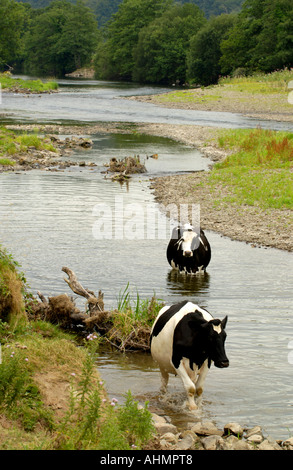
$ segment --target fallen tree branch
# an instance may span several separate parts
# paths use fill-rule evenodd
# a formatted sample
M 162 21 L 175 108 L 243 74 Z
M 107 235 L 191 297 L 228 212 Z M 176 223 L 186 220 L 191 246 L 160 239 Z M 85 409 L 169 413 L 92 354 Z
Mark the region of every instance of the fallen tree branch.
M 61 328 L 70 329 L 75 328 L 86 332 L 90 332 L 94 331 L 101 335 L 107 342 L 122 352 L 138 350 L 149 351 L 149 346 L 150 328 L 134 323 L 131 330 L 128 334 L 123 333 L 123 328 L 117 327 L 117 317 L 119 325 L 119 315 L 126 315 L 116 310 L 110 311 L 104 311 L 104 305 L 103 294 L 100 289 L 97 297 L 94 292 L 84 288 L 73 271 L 67 267 L 62 267 L 62 271 L 66 273 L 68 277 L 63 279 L 74 293 L 86 299 L 87 303 L 86 312 L 81 312 L 76 306 L 73 299 L 66 294 L 62 294 L 46 299 L 42 293 L 38 292 L 39 302 L 35 299 L 32 301 L 28 301 L 26 305 L 28 316 L 32 319 L 38 318 L 54 324 L 58 324 Z M 130 316 L 128 321 L 133 321 Z
M 89 290 L 84 288 L 77 279 L 76 275 L 72 270 L 67 267 L 62 267 L 62 271 L 68 275 L 69 279 L 64 278 L 65 282 L 68 284 L 72 291 L 78 295 L 82 296 L 86 298 L 88 302 L 90 316 L 96 315 L 100 312 L 104 311 L 103 293 L 99 290 L 98 298 L 96 298 L 94 293 Z

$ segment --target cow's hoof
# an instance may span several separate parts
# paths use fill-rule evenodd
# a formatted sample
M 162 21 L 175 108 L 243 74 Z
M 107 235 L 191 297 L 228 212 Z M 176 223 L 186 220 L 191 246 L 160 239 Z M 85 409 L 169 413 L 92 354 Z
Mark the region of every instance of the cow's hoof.
M 200 387 L 196 389 L 196 393 L 198 397 L 202 395 L 203 391 L 203 389 L 204 388 Z
M 193 411 L 198 409 L 197 405 L 194 403 L 189 403 L 188 408 L 189 406 L 190 411 Z

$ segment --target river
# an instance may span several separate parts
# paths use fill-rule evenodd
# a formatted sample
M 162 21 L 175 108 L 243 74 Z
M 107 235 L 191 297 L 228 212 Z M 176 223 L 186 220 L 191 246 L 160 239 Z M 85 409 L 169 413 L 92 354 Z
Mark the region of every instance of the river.
M 46 296 L 71 292 L 63 279 L 62 266 L 67 266 L 75 272 L 83 285 L 96 292 L 100 289 L 104 292 L 106 308 L 116 307 L 118 294 L 129 284 L 134 297 L 137 291 L 142 299 L 149 298 L 154 294 L 167 303 L 189 299 L 208 309 L 215 317 L 228 316 L 226 349 L 231 365 L 225 371 L 212 367 L 208 375 L 200 410 L 194 416 L 181 409 L 184 393 L 179 379 L 171 379 L 168 402 L 162 402 L 158 395 L 160 380 L 158 369 L 149 354 L 133 353 L 124 355 L 116 351 L 101 350 L 98 367 L 110 395 L 122 400 L 125 392 L 129 389 L 142 401 L 148 400 L 153 407 L 163 408 L 175 424 L 185 423 L 199 417 L 214 421 L 221 426 L 232 420 L 248 426 L 261 425 L 266 433 L 277 439 L 289 438 L 293 429 L 293 397 L 292 388 L 293 362 L 291 358 L 293 335 L 292 315 L 293 255 L 276 249 L 255 248 L 245 243 L 234 241 L 213 232 L 207 233 L 212 249 L 212 259 L 206 276 L 186 278 L 171 271 L 165 256 L 169 223 L 155 203 L 148 178 L 172 173 L 205 170 L 210 162 L 196 150 L 168 139 L 132 134 L 95 134 L 93 148 L 85 152 L 76 151 L 72 159 L 94 161 L 97 166 L 92 168 L 73 167 L 62 171 L 40 171 L 2 173 L 0 179 L 1 192 L 0 205 L 0 241 L 21 265 L 34 294 L 39 290 Z M 209 113 L 204 113 L 205 122 L 201 121 L 202 115 L 164 109 L 143 103 L 121 99 L 120 95 L 161 92 L 160 88 L 138 87 L 103 82 L 63 80 L 59 94 L 32 96 L 5 94 L 2 101 L 2 110 L 5 114 L 5 122 L 97 123 L 101 121 L 195 123 L 207 124 Z M 121 185 L 104 177 L 104 164 L 113 156 L 120 157 L 138 154 L 147 166 L 148 174 L 133 176 L 128 184 Z M 261 123 L 220 112 L 224 115 L 217 124 L 228 126 L 253 127 Z M 155 231 L 150 230 L 149 208 L 156 213 Z M 99 224 L 102 206 L 107 209 L 103 227 Z M 219 117 L 212 113 L 208 122 L 212 126 Z M 134 225 L 129 218 L 131 210 L 137 211 Z M 272 123 L 272 127 L 279 126 L 286 129 L 287 123 Z M 157 152 L 158 159 L 146 158 Z

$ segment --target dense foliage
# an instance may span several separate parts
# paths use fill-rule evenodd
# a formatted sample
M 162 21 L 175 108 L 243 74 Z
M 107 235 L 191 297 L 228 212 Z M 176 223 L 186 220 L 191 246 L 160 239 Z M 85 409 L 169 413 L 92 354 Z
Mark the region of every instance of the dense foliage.
M 132 78 L 136 81 L 140 82 L 173 83 L 177 81 L 185 83 L 186 79 L 186 58 L 188 50 L 185 45 L 189 43 L 191 37 L 196 34 L 205 23 L 204 15 L 196 5 L 186 3 L 186 4 L 173 6 L 166 10 L 162 15 L 140 30 L 137 42 L 133 52 L 134 65 L 132 69 Z
M 246 0 L 234 26 L 227 37 L 223 42 L 221 46 L 222 52 L 222 57 L 220 61 L 222 73 L 227 74 L 239 67 L 244 68 L 249 71 L 259 70 L 267 72 L 286 67 L 292 67 L 293 63 L 293 5 L 292 0 Z
M 93 13 L 79 0 L 75 6 L 65 0 L 56 0 L 49 5 L 45 10 L 37 14 L 31 19 L 29 31 L 27 33 L 24 40 L 25 44 L 25 71 L 42 75 L 48 75 L 59 76 L 72 71 L 89 63 L 93 52 L 97 42 L 97 27 Z
M 229 32 L 235 21 L 235 16 L 223 14 L 217 17 L 215 17 L 205 24 L 196 35 L 192 36 L 187 58 L 188 59 L 187 66 L 188 64 L 187 75 L 193 81 L 202 85 L 208 85 L 212 83 L 216 83 L 221 73 L 220 60 L 222 55 L 221 48 L 222 41 L 228 36 Z
M 177 0 L 177 3 L 192 3 L 198 6 L 204 13 L 207 18 L 225 13 L 238 12 L 240 11 L 243 0 Z M 87 5 L 94 13 L 100 27 L 109 21 L 113 14 L 117 12 L 119 6 L 123 0 L 87 0 Z M 53 0 L 24 0 L 27 2 L 34 8 L 44 8 L 50 5 Z M 76 0 L 70 0 L 73 4 Z
M 293 0 L 240 0 L 117 0 L 113 3 L 106 0 L 76 0 L 56 0 L 50 1 L 42 0 L 29 0 L 32 5 L 14 0 L 0 0 L 0 72 L 13 67 L 15 71 L 42 76 L 61 76 L 78 68 L 94 64 L 96 77 L 102 79 L 135 81 L 160 84 L 187 83 L 205 85 L 217 83 L 220 76 L 240 74 L 245 75 L 258 71 L 268 72 L 293 66 Z
M 23 18 L 25 11 L 24 5 L 16 3 L 14 0 L 0 0 L 0 70 L 5 68 L 9 64 L 13 63 L 21 56 L 22 46 L 21 37 L 23 33 L 23 28 L 24 22 Z

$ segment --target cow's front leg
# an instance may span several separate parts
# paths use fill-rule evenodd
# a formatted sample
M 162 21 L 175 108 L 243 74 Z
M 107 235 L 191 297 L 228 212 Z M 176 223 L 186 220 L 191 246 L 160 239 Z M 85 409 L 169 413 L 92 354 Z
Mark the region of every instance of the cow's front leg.
M 180 361 L 180 364 L 176 371 L 178 375 L 181 379 L 182 381 L 187 394 L 188 404 L 190 410 L 196 410 L 197 406 L 194 399 L 195 398 L 195 394 L 196 388 L 194 383 L 189 376 L 184 366 L 183 361 Z
M 196 392 L 197 396 L 201 396 L 203 392 L 204 383 L 208 372 L 208 360 L 206 360 L 203 364 L 199 370 L 198 377 L 196 383 Z

